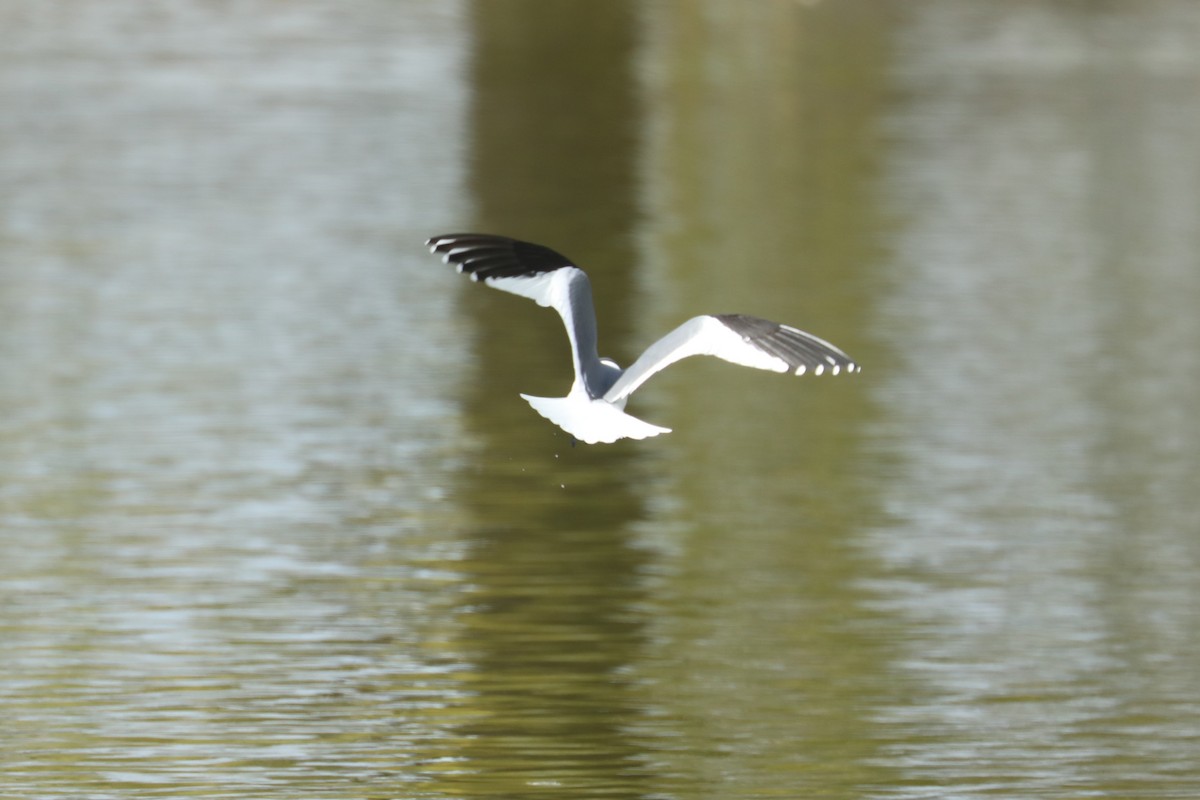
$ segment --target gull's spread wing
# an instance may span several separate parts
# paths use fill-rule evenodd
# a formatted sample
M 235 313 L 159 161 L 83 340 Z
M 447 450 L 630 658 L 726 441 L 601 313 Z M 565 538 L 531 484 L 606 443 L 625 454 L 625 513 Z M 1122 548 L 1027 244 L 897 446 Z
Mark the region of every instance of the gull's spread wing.
M 572 264 L 566 257 L 547 247 L 506 237 L 488 234 L 462 233 L 435 236 L 426 241 L 432 252 L 442 254 L 444 262 L 455 264 L 459 272 L 494 288 L 532 299 L 540 305 L 553 308 L 562 318 L 571 342 L 576 376 L 584 385 L 599 365 L 596 344 L 596 322 L 589 280 L 584 272 Z
M 616 402 L 625 398 L 653 375 L 676 361 L 695 355 L 709 355 L 740 365 L 778 372 L 789 372 L 800 375 L 810 372 L 817 375 L 859 372 L 860 368 L 848 355 L 827 341 L 795 328 L 748 315 L 724 314 L 699 316 L 690 319 L 650 346 L 617 380 L 604 396 L 605 401 Z

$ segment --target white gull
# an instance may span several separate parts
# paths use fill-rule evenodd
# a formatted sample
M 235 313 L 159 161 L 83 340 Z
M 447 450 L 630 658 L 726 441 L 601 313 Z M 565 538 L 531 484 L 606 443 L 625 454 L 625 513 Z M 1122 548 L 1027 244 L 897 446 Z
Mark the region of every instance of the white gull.
M 542 245 L 490 234 L 463 233 L 434 236 L 426 241 L 431 250 L 478 282 L 527 298 L 554 309 L 563 320 L 571 345 L 575 377 L 570 393 L 561 399 L 521 395 L 536 411 L 575 438 L 586 443 L 610 443 L 623 438 L 641 439 L 670 432 L 668 428 L 653 425 L 623 412 L 629 396 L 650 377 L 676 361 L 693 355 L 710 355 L 736 364 L 783 373 L 821 375 L 860 372 L 860 366 L 833 344 L 795 328 L 748 315 L 722 314 L 694 316 L 648 347 L 631 366 L 623 370 L 614 361 L 597 355 L 597 327 L 589 277 L 566 257 Z

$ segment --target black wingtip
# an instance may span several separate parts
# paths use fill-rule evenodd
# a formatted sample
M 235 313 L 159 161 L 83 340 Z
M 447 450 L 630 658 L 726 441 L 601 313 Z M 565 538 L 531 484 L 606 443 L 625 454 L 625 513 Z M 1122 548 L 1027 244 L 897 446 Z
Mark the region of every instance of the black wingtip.
M 566 257 L 544 246 L 499 235 L 476 233 L 455 233 L 438 235 L 427 239 L 426 243 L 433 253 L 442 253 L 444 263 L 454 263 L 460 273 L 468 274 L 475 280 L 504 277 L 533 276 L 573 265 Z
M 843 373 L 852 374 L 861 371 L 861 366 L 847 354 L 829 342 L 799 329 L 760 318 L 741 314 L 719 314 L 714 317 L 756 348 L 783 361 L 794 375 L 810 374 L 821 375 L 828 373 L 834 375 Z

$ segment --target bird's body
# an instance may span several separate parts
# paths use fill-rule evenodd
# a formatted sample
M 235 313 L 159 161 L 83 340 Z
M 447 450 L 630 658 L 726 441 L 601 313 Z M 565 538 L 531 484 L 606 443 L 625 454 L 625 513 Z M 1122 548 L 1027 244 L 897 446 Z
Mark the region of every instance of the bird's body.
M 560 254 L 544 246 L 489 234 L 447 234 L 430 238 L 426 245 L 473 279 L 555 309 L 563 319 L 571 345 L 575 379 L 569 394 L 559 399 L 522 395 L 538 413 L 585 443 L 609 443 L 624 438 L 643 439 L 671 431 L 624 413 L 628 396 L 654 374 L 678 360 L 695 355 L 711 355 L 733 363 L 778 372 L 832 374 L 859 372 L 860 367 L 839 349 L 824 340 L 794 328 L 743 314 L 702 315 L 692 318 L 650 346 L 634 363 L 624 370 L 611 360 L 598 357 L 597 328 L 588 275 Z

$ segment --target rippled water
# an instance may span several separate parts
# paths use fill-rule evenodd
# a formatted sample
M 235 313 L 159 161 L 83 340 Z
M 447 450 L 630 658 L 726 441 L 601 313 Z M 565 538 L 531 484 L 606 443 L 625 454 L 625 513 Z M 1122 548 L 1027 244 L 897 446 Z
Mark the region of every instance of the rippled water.
M 0 2 L 0 182 L 0 796 L 53 797 L 1193 797 L 1200 793 L 1200 622 L 1196 309 L 1200 296 L 1200 12 L 1187 0 L 1098 4 L 919 2 L 394 3 Z M 462 281 L 419 246 L 428 234 L 471 227 L 538 239 L 573 255 L 593 274 L 606 353 L 627 362 L 654 337 L 695 312 L 743 311 L 789 321 L 839 343 L 866 366 L 855 378 L 790 380 L 716 363 L 682 363 L 640 389 L 629 410 L 676 432 L 656 440 L 577 448 L 515 396 L 565 391 L 566 343 L 553 314 Z

